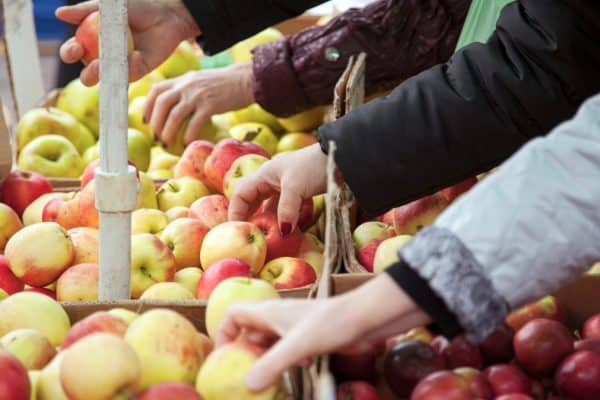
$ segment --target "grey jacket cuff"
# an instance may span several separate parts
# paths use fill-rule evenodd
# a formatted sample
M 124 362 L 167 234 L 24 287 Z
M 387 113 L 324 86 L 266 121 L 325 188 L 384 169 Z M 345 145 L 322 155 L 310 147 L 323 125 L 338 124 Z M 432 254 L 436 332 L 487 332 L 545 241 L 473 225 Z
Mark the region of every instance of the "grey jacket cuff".
M 485 274 L 484 270 L 468 248 L 451 231 L 433 226 L 424 229 L 410 242 L 401 249 L 400 256 L 424 279 L 429 282 L 429 286 L 445 303 L 449 311 L 453 313 L 464 330 L 467 338 L 475 343 L 480 343 L 498 326 L 503 323 L 509 311 L 509 306 L 506 300 L 497 292 L 489 278 Z

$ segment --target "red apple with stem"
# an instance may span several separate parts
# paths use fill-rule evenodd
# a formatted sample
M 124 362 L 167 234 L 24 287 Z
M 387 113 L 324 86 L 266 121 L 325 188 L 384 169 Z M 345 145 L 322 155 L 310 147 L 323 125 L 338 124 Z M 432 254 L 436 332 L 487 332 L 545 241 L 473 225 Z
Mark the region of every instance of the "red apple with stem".
M 53 189 L 51 183 L 42 175 L 34 172 L 14 170 L 5 178 L 0 188 L 0 197 L 4 203 L 11 207 L 20 217 L 28 205 L 42 195 L 47 193 L 51 193 Z

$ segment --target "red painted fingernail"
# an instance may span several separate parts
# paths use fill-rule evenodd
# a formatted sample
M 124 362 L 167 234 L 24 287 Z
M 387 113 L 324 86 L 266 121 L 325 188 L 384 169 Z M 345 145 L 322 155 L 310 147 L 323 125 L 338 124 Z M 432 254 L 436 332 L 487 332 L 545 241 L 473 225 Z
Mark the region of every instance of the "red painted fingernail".
M 292 230 L 292 227 L 290 223 L 282 223 L 280 226 L 280 231 L 282 236 L 286 236 L 290 234 Z

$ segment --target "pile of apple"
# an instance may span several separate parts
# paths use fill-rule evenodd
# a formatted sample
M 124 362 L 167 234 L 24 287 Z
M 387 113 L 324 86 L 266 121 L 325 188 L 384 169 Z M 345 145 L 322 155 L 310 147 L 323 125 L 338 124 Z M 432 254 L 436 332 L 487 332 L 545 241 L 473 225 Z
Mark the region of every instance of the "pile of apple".
M 363 222 L 357 226 L 352 234 L 352 238 L 358 262 L 363 266 L 366 271 L 374 273 L 380 273 L 398 260 L 398 250 L 409 241 L 420 229 L 433 223 L 440 214 L 459 197 L 473 187 L 478 181 L 478 177 L 473 177 L 437 192 L 401 206 L 392 209 L 374 220 Z
M 234 277 L 225 280 L 219 284 L 209 298 L 206 309 L 206 324 L 208 335 L 202 333 L 183 315 L 165 308 L 154 308 L 140 314 L 123 308 L 114 308 L 96 312 L 72 324 L 68 314 L 57 301 L 38 293 L 20 292 L 0 301 L 0 400 L 218 400 L 227 399 L 250 400 L 274 400 L 284 398 L 285 390 L 282 381 L 258 393 L 251 393 L 245 385 L 245 376 L 264 350 L 241 339 L 215 349 L 213 343 L 216 331 L 228 307 L 235 303 L 254 302 L 280 298 L 273 285 L 259 279 Z
M 381 398 L 396 398 L 418 400 L 585 400 L 600 399 L 600 313 L 588 318 L 579 330 L 571 331 L 566 325 L 566 314 L 554 297 L 548 296 L 511 313 L 506 320 L 506 324 L 499 327 L 479 346 L 475 346 L 462 335 L 449 341 L 442 336 L 435 336 L 424 327 L 414 329 L 405 334 L 390 338 L 383 344 L 375 346 L 368 352 L 334 355 L 331 362 L 333 372 L 339 382 L 344 382 L 338 387 L 339 399 L 374 400 Z
M 99 158 L 99 86 L 87 87 L 76 78 L 61 90 L 55 105 L 31 110 L 22 116 L 16 128 L 16 136 L 18 155 L 17 162 L 19 169 L 36 172 L 51 178 L 79 178 L 86 166 Z M 173 144 L 166 147 L 156 141 L 155 134 L 149 124 L 143 121 L 142 110 L 148 93 L 154 84 L 200 69 L 199 56 L 188 41 L 183 41 L 168 59 L 147 75 L 128 86 L 128 126 L 127 139 L 129 160 L 141 171 L 147 173 L 155 180 L 177 177 L 176 170 L 185 147 L 183 137 L 189 118 L 182 125 Z M 243 109 L 213 116 L 197 133 L 197 139 L 217 143 L 224 138 L 234 138 L 255 143 L 261 146 L 268 156 L 301 148 L 316 142 L 315 135 L 309 132 L 322 123 L 325 110 L 321 107 L 287 118 L 277 118 L 263 109 L 256 103 Z M 84 63 L 98 58 L 98 13 L 92 13 L 80 26 L 76 34 L 76 39 L 85 49 Z M 281 33 L 271 28 L 233 46 L 230 51 L 235 62 L 247 61 L 254 46 L 281 38 Z M 134 48 L 130 35 L 130 52 Z

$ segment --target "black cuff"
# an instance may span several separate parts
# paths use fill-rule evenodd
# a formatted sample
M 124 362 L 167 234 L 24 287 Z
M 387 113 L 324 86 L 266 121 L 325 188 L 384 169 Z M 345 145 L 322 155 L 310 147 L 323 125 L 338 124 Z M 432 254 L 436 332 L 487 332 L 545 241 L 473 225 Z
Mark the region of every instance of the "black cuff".
M 219 10 L 214 1 L 182 0 L 184 4 L 196 22 L 202 33 L 201 37 L 197 38 L 198 42 L 202 48 L 204 53 L 210 56 L 228 48 L 235 43 L 235 39 L 231 37 L 226 28 L 229 24 L 227 16 L 223 14 L 223 10 Z
M 440 333 L 445 337 L 450 339 L 463 333 L 463 329 L 460 325 L 455 315 L 451 313 L 442 299 L 430 287 L 427 281 L 422 278 L 418 273 L 414 271 L 408 263 L 401 259 L 399 262 L 384 270 L 420 308 L 434 321 L 428 328 L 436 333 Z

